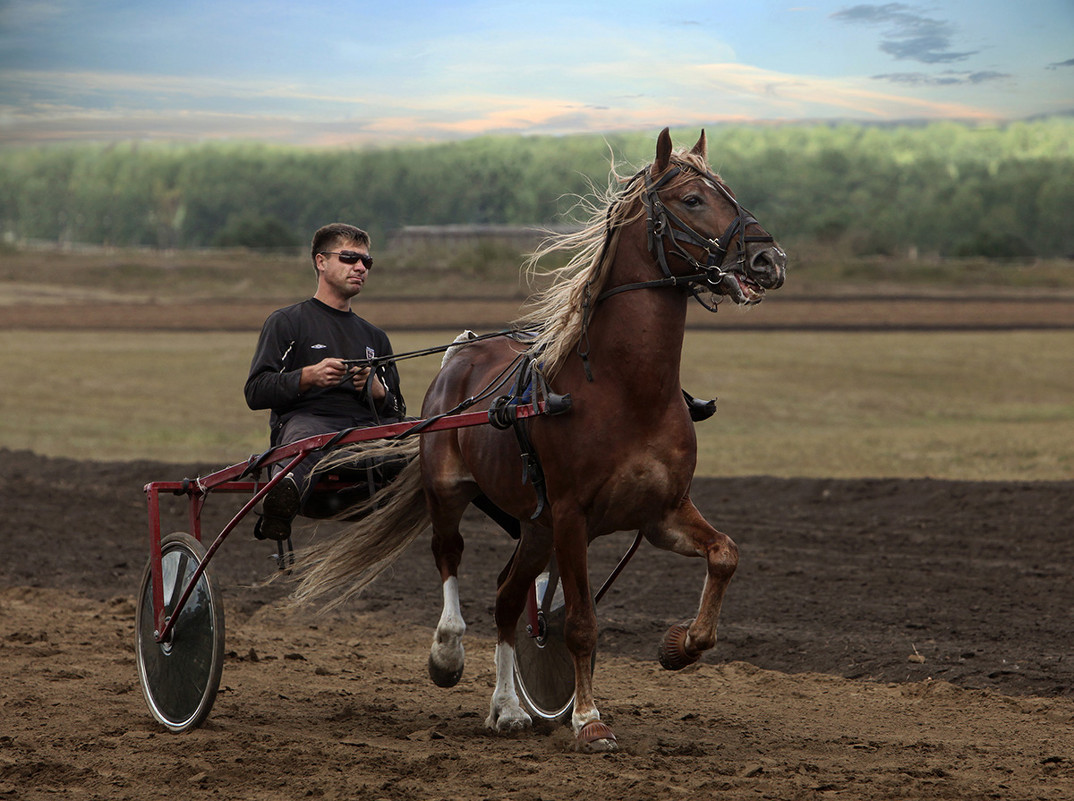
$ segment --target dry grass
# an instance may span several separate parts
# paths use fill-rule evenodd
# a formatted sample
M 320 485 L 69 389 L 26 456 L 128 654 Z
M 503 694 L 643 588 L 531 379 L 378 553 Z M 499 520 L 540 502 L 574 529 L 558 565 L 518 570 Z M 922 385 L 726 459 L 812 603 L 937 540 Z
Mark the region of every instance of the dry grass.
M 854 476 L 929 476 L 962 479 L 1070 479 L 1074 472 L 1074 332 L 936 333 L 759 333 L 719 330 L 724 324 L 758 318 L 732 312 L 704 319 L 717 330 L 688 332 L 682 382 L 694 395 L 720 398 L 719 415 L 698 427 L 700 475 Z M 304 257 L 240 252 L 169 252 L 139 251 L 47 252 L 0 250 L 0 315 L 35 310 L 72 328 L 71 308 L 96 330 L 0 330 L 0 363 L 5 387 L 0 395 L 0 446 L 74 458 L 151 459 L 222 466 L 264 449 L 268 414 L 248 411 L 241 390 L 264 310 L 256 308 L 256 321 L 236 320 L 235 300 L 268 308 L 309 295 L 314 280 Z M 1013 324 L 1066 314 L 1070 304 L 1018 304 L 1043 293 L 1070 298 L 1074 277 L 1069 261 L 1005 262 L 910 260 L 846 261 L 829 252 L 792 253 L 793 281 L 761 310 L 772 323 L 836 321 L 850 313 L 825 295 L 912 293 L 917 301 L 853 305 L 858 315 L 895 315 L 904 324 L 909 310 L 927 307 L 958 323 L 962 317 Z M 478 296 L 501 299 L 492 314 L 505 315 L 523 294 L 513 253 L 453 252 L 451 261 L 434 264 L 420 254 L 377 251 L 375 295 L 439 298 L 469 321 L 476 315 L 457 299 Z M 203 316 L 240 333 L 99 331 L 112 314 L 154 314 L 180 306 L 202 310 Z M 400 363 L 406 393 L 415 414 L 439 361 L 433 357 Z M 410 350 L 449 341 L 457 331 L 402 333 L 403 319 L 388 325 L 397 351 Z M 929 292 L 954 293 L 1003 286 L 1004 304 L 932 302 Z M 411 304 L 423 316 L 443 304 Z
M 719 414 L 699 426 L 699 474 L 840 477 L 881 476 L 927 476 L 960 479 L 1069 479 L 1074 477 L 1074 332 L 952 333 L 793 333 L 689 332 L 684 360 L 683 384 L 697 396 L 719 396 Z M 56 456 L 110 460 L 144 459 L 200 463 L 212 468 L 242 460 L 266 446 L 267 413 L 247 410 L 241 393 L 257 333 L 153 333 L 0 331 L 0 357 L 5 387 L 0 397 L 0 446 Z M 433 356 L 399 364 L 412 413 L 416 413 L 439 360 Z M 393 345 L 401 352 L 451 340 L 454 332 L 393 334 Z
M 684 385 L 720 397 L 720 413 L 700 430 L 700 474 L 854 477 L 871 476 L 925 476 L 959 479 L 1068 479 L 1074 477 L 1074 332 L 937 333 L 884 333 L 712 334 L 693 338 L 684 367 Z

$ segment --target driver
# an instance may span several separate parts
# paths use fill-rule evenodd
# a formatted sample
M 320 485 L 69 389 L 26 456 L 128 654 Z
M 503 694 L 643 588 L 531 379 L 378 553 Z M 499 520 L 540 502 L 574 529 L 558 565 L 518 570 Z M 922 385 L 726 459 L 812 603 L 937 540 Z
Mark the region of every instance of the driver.
M 369 359 L 393 354 L 387 334 L 352 311 L 351 304 L 368 279 L 373 264 L 368 233 L 351 225 L 336 222 L 318 229 L 312 239 L 311 254 L 318 287 L 312 298 L 273 312 L 264 323 L 244 389 L 247 404 L 252 410 L 270 409 L 271 445 L 278 446 L 320 434 L 402 420 L 406 413 L 394 362 L 377 368 L 348 366 L 343 360 Z M 309 493 L 309 475 L 323 452 L 313 452 L 264 497 L 262 516 L 255 525 L 255 535 L 260 539 L 287 540 L 291 534 L 291 524 Z M 274 473 L 283 468 L 274 464 Z

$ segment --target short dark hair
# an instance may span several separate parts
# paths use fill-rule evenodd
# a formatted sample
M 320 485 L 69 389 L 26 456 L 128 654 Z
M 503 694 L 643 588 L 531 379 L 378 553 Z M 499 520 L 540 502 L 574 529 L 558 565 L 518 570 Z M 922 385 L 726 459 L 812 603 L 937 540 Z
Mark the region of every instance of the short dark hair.
M 369 247 L 371 240 L 369 234 L 355 226 L 343 223 L 333 223 L 324 226 L 317 230 L 313 236 L 311 250 L 311 256 L 316 266 L 316 255 L 322 252 L 334 250 L 339 245 L 350 242 Z

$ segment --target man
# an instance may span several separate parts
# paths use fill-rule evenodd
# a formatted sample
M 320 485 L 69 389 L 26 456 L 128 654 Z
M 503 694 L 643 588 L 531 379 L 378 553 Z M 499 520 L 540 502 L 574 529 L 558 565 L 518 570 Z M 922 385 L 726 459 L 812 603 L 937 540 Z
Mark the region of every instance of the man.
M 318 285 L 314 297 L 272 313 L 264 323 L 245 387 L 246 402 L 251 409 L 270 409 L 271 445 L 280 445 L 324 433 L 400 420 L 406 413 L 394 362 L 378 368 L 348 366 L 343 360 L 369 359 L 393 353 L 387 334 L 351 311 L 351 300 L 361 292 L 374 261 L 369 255 L 370 239 L 367 233 L 348 224 L 334 223 L 320 228 L 313 236 L 311 254 Z M 293 469 L 264 499 L 262 517 L 254 528 L 257 538 L 283 540 L 290 536 L 292 519 L 298 514 L 309 491 L 309 475 L 322 453 L 315 452 Z

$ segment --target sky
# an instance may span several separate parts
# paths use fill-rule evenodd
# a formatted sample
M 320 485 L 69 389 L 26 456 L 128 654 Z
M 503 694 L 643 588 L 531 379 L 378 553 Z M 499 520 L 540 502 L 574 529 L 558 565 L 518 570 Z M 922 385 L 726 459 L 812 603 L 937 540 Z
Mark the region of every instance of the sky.
M 749 0 L 570 2 L 463 0 L 379 0 L 372 2 L 268 0 L 0 0 L 0 146 L 60 141 L 243 140 L 322 147 L 434 142 L 491 134 L 567 134 L 737 123 L 841 119 L 872 122 L 933 119 L 1000 121 L 1074 110 L 1074 0 L 966 0 L 870 3 Z

